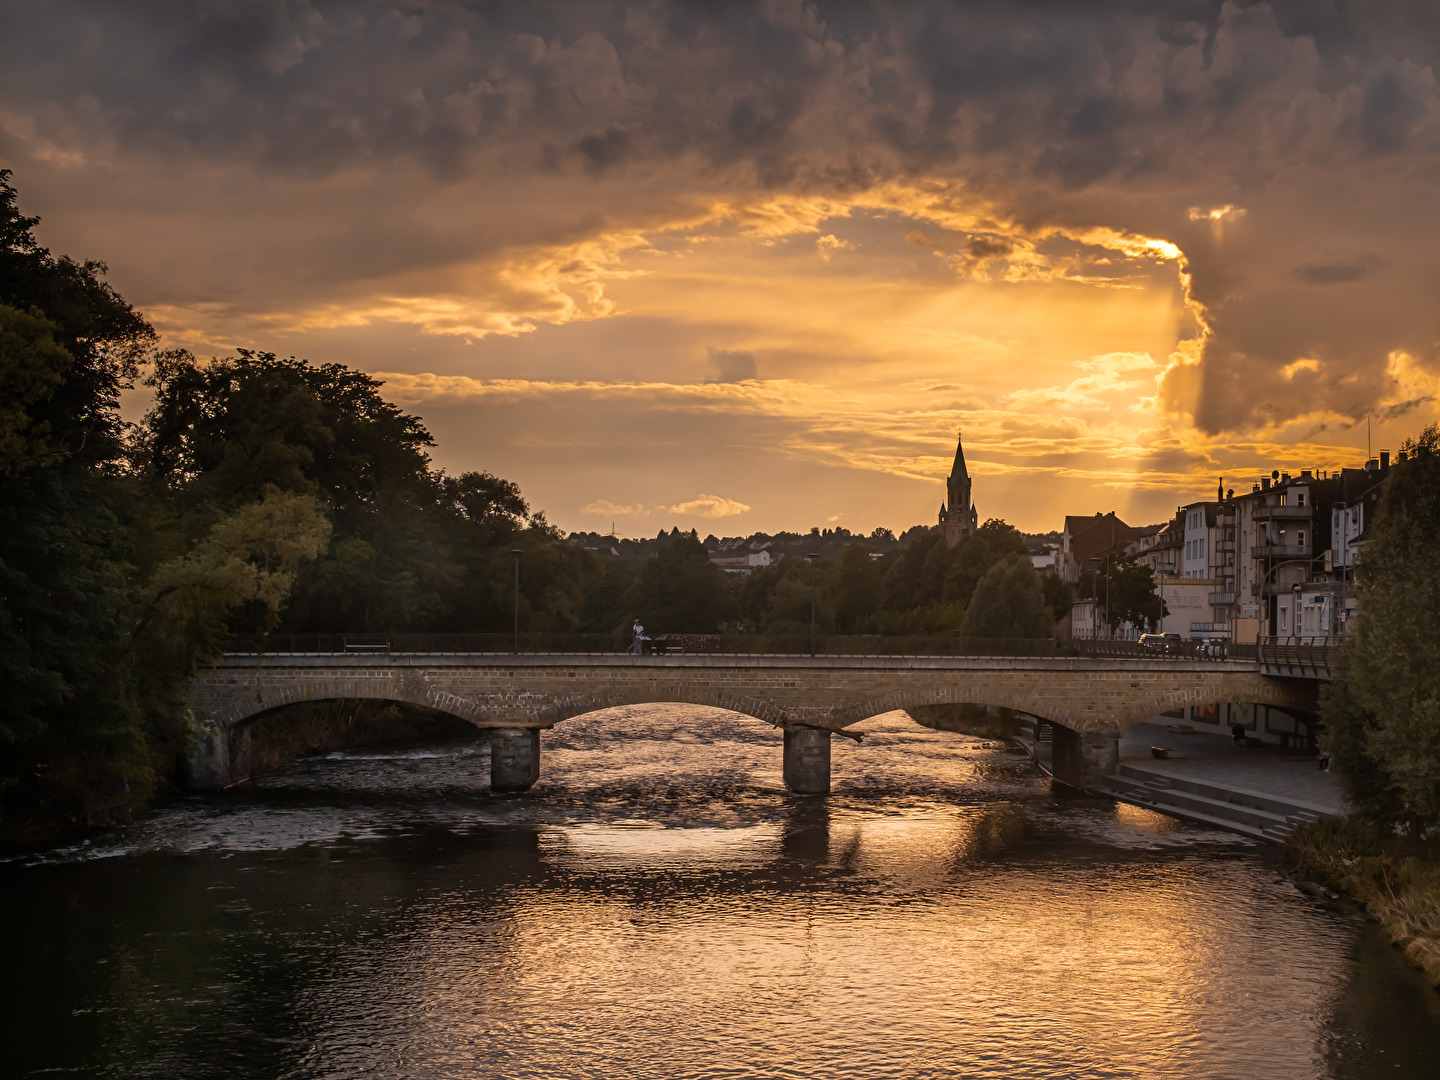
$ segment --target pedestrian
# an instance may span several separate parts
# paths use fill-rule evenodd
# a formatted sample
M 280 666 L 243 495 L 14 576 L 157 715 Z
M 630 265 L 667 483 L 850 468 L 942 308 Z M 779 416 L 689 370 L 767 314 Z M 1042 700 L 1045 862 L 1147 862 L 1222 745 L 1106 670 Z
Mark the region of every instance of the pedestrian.
M 637 616 L 633 623 L 632 629 L 633 639 L 633 654 L 637 656 L 642 655 L 644 648 L 644 644 L 648 639 L 645 635 L 645 630 Z
M 1232 746 L 1240 746 L 1244 745 L 1246 729 L 1243 724 L 1236 723 L 1231 726 Z

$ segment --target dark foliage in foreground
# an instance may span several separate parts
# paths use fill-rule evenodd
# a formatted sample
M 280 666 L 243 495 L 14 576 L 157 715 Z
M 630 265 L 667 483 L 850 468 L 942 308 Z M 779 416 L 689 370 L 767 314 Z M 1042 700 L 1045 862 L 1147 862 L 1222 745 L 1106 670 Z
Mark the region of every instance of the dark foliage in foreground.
M 1021 533 L 993 520 L 952 551 L 935 531 L 918 526 L 897 538 L 884 529 L 860 540 L 838 530 L 775 537 L 780 563 L 739 579 L 717 569 L 697 536 L 673 531 L 631 558 L 565 540 L 508 480 L 478 471 L 452 476 L 431 467 L 426 427 L 384 399 L 380 382 L 358 371 L 250 350 L 204 362 L 183 351 L 157 352 L 154 330 L 103 280 L 104 264 L 57 258 L 39 246 L 6 172 L 0 172 L 0 780 L 4 843 L 38 842 L 59 829 L 124 820 L 167 783 L 191 733 L 183 694 L 188 676 L 234 641 L 262 645 L 275 632 L 509 632 L 517 614 L 521 632 L 610 632 L 620 639 L 635 616 L 654 634 L 746 630 L 793 642 L 815 628 L 851 634 L 954 634 L 965 624 L 997 637 L 1045 636 L 1070 600 L 1032 570 Z M 119 417 L 119 394 L 141 378 L 155 397 L 145 421 L 129 430 Z
M 1440 427 L 1433 425 L 1404 445 L 1408 460 L 1393 465 L 1356 572 L 1358 614 L 1344 647 L 1339 675 L 1323 690 L 1321 708 L 1326 742 L 1352 805 L 1363 818 L 1383 826 L 1401 825 L 1413 838 L 1440 824 L 1440 643 L 1440 445 Z

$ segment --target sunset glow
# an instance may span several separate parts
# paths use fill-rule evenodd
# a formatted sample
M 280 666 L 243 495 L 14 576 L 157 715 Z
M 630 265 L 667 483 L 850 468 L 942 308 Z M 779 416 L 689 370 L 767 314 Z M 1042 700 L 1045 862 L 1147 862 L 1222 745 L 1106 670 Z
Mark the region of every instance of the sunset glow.
M 561 527 L 650 533 L 673 524 L 707 530 L 905 527 L 933 516 L 957 428 L 963 428 L 980 511 L 1038 531 L 1069 514 L 1113 509 L 1134 521 L 1160 520 L 1180 502 L 1279 468 L 1356 466 L 1371 443 L 1391 446 L 1436 415 L 1435 308 L 1427 284 L 1433 249 L 1437 88 L 1419 45 L 1383 34 L 1341 42 L 1259 5 L 1222 4 L 1211 23 L 1158 23 L 1121 14 L 1081 24 L 917 9 L 874 27 L 795 3 L 731 11 L 697 27 L 664 5 L 624 11 L 594 5 L 488 16 L 436 8 L 405 14 L 306 6 L 152 27 L 125 10 L 57 4 L 44 50 L 6 51 L 0 147 L 54 251 L 106 253 L 112 280 L 174 346 L 216 356 L 241 346 L 362 367 L 434 431 L 439 464 L 509 476 Z M 952 85 L 980 42 L 1007 61 L 965 91 Z M 927 59 L 926 41 L 949 42 L 947 61 Z M 769 60 L 749 51 L 760 38 L 776 42 Z

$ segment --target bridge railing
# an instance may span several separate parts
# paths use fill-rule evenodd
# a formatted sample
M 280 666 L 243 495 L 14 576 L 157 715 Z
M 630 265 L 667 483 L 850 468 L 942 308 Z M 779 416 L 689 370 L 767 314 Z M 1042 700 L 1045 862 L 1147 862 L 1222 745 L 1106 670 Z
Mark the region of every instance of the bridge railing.
M 1338 637 L 1312 637 L 1296 637 L 1262 638 L 1256 646 L 1259 659 L 1265 674 L 1329 680 L 1339 659 L 1340 643 Z
M 816 635 L 772 634 L 658 634 L 645 643 L 645 654 L 740 654 L 857 656 L 910 655 L 953 655 L 1047 657 L 1057 655 L 1057 643 L 1051 639 L 979 639 L 937 635 Z M 429 654 L 512 653 L 623 653 L 633 651 L 629 634 L 521 634 L 518 639 L 512 634 L 470 633 L 375 633 L 353 634 L 329 633 L 296 634 L 282 633 L 263 638 L 235 639 L 227 651 L 241 653 L 302 654 L 425 653 Z
M 1223 651 L 1187 644 L 1162 654 L 1125 641 L 1081 641 L 1061 644 L 1052 639 L 965 638 L 951 635 L 818 635 L 812 640 L 808 634 L 658 634 L 644 646 L 647 654 L 883 656 L 980 656 L 1042 658 L 1073 656 L 1101 659 L 1224 659 Z M 238 653 L 325 655 L 380 653 L 440 654 L 532 654 L 625 653 L 633 650 L 629 634 L 520 634 L 518 642 L 513 634 L 473 633 L 351 633 L 282 634 L 233 640 L 227 652 Z
M 1197 660 L 1255 659 L 1255 646 L 1236 645 L 1228 642 L 1171 641 L 1154 647 L 1131 640 L 1107 639 L 1079 639 L 1071 643 L 1081 657 L 1100 659 Z

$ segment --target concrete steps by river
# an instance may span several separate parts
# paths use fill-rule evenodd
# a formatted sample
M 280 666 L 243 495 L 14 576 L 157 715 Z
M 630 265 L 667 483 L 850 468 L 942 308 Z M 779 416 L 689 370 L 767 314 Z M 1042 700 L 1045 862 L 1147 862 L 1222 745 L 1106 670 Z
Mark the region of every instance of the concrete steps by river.
M 1265 841 L 1280 842 L 1299 824 L 1316 820 L 1329 813 L 1327 809 L 1232 785 L 1177 776 L 1123 763 L 1100 792 L 1120 800 L 1198 822 L 1228 829 Z

